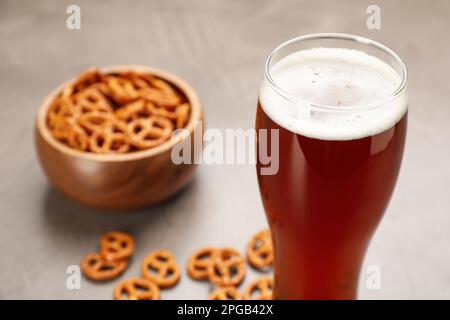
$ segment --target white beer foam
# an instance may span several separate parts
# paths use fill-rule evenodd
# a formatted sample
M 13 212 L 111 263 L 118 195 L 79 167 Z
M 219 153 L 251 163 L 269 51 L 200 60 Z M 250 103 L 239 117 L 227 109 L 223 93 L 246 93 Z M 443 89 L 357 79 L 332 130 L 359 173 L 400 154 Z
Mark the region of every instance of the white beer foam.
M 369 111 L 363 107 L 357 107 L 377 102 L 392 95 L 401 83 L 401 77 L 392 67 L 375 57 L 358 50 L 339 48 L 314 48 L 293 53 L 283 58 L 272 66 L 270 72 L 272 78 L 278 87 L 285 93 L 294 98 L 307 102 L 302 104 L 295 103 L 283 97 L 264 81 L 261 87 L 260 102 L 266 114 L 279 125 L 295 133 L 314 138 L 325 140 L 353 140 L 373 135 L 384 131 L 395 125 L 403 116 L 407 109 L 407 101 L 406 90 L 397 98 L 380 107 L 374 108 Z M 339 107 L 356 107 L 350 112 L 332 112 L 310 106 L 312 104 Z

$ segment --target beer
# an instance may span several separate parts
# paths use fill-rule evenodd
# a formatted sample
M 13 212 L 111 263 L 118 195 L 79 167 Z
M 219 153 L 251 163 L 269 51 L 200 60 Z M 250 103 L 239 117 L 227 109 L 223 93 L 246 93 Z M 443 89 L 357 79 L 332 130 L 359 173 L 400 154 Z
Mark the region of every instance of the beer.
M 392 195 L 401 164 L 407 127 L 407 103 L 402 74 L 380 59 L 356 49 L 318 47 L 296 51 L 285 56 L 268 67 L 270 81 L 266 78 L 261 86 L 256 119 L 256 129 L 279 129 L 279 169 L 275 175 L 262 175 L 260 170 L 263 166 L 258 156 L 257 168 L 260 191 L 267 218 L 271 229 L 275 252 L 275 282 L 274 299 L 355 299 L 361 265 L 370 239 L 380 221 Z

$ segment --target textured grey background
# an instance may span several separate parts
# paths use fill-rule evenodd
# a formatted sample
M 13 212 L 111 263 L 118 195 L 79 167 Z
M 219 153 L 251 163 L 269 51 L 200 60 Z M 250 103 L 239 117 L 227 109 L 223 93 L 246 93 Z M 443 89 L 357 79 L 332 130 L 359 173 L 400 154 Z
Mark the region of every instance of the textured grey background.
M 114 214 L 100 213 L 73 203 L 52 189 L 39 167 L 33 145 L 33 123 L 36 110 L 44 96 L 60 82 L 92 65 L 141 64 L 167 69 L 185 78 L 196 88 L 203 103 L 208 126 L 219 128 L 253 127 L 258 87 L 266 54 L 274 45 L 297 35 L 320 32 L 346 32 L 372 37 L 393 48 L 409 66 L 410 116 L 407 146 L 400 178 L 392 202 L 368 252 L 366 264 L 379 264 L 382 269 L 382 290 L 368 290 L 365 285 L 366 275 L 362 273 L 360 297 L 370 299 L 389 298 L 450 298 L 450 202 L 449 99 L 450 49 L 449 32 L 450 1 L 229 1 L 198 0 L 104 1 L 10 1 L 0 0 L 0 162 L 0 298 L 110 299 L 115 282 L 95 284 L 83 279 L 81 290 L 66 290 L 66 266 L 78 263 L 86 253 L 96 250 L 98 238 L 103 232 L 113 229 L 127 230 L 136 237 L 137 251 L 131 266 L 123 277 L 138 276 L 140 262 L 148 251 L 162 247 L 172 249 L 183 267 L 192 250 L 205 245 L 231 245 L 243 250 L 249 236 L 266 224 L 260 200 L 253 166 L 202 166 L 191 185 L 169 203 L 132 214 Z M 181 282 L 175 289 L 162 292 L 162 299 L 183 298 L 204 299 L 210 290 L 207 284 L 193 282 L 184 274 Z M 66 6 L 73 3 L 80 5 L 82 12 L 82 31 L 70 31 L 65 28 Z M 382 9 L 382 30 L 372 32 L 366 28 L 366 9 L 369 4 L 379 4 Z M 246 280 L 256 277 L 251 272 Z

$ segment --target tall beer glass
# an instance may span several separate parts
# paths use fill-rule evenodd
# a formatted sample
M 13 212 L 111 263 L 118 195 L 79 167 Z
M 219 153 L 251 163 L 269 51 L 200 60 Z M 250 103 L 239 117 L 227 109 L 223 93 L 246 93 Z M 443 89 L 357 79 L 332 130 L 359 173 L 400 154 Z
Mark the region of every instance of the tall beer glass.
M 270 135 L 267 144 L 258 139 L 257 172 L 260 192 L 272 235 L 275 252 L 275 276 L 274 299 L 356 299 L 358 279 L 362 262 L 370 239 L 380 221 L 392 195 L 401 164 L 407 128 L 407 72 L 404 64 L 394 52 L 380 43 L 362 37 L 340 34 L 316 34 L 299 37 L 283 43 L 272 51 L 267 59 L 257 107 L 256 130 L 267 129 Z M 264 162 L 261 157 L 261 150 L 278 159 L 278 172 L 264 175 Z

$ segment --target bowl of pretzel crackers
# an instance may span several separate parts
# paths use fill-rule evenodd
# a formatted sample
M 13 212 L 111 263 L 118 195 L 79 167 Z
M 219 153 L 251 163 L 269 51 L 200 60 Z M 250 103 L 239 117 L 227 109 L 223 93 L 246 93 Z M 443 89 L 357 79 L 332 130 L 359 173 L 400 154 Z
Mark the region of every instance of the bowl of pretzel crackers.
M 193 144 L 195 128 L 202 119 L 202 110 L 196 93 L 185 81 L 174 75 L 164 71 L 141 66 L 117 66 L 99 69 L 91 68 L 74 78 L 62 84 L 46 97 L 38 112 L 36 122 L 36 143 L 39 160 L 50 181 L 72 199 L 88 206 L 105 209 L 128 210 L 151 205 L 167 199 L 185 186 L 191 179 L 195 170 L 195 165 L 192 161 L 179 164 L 173 161 L 171 156 L 173 148 L 182 144 Z

